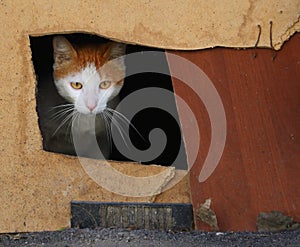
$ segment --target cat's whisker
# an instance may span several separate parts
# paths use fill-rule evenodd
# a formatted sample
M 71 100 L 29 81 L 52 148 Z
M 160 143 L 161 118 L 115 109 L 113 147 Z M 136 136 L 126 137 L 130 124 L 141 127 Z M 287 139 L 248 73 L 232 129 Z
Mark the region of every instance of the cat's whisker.
M 73 106 L 72 108 L 62 109 L 58 111 L 51 115 L 51 120 L 55 120 L 60 118 L 65 115 L 74 110 Z
M 51 109 L 54 109 L 63 107 L 74 106 L 74 104 L 72 103 L 68 103 L 66 104 L 62 104 L 51 107 Z
M 69 133 L 70 138 L 71 136 L 71 131 L 70 131 L 72 127 L 73 122 L 75 121 L 79 114 L 75 109 L 72 113 L 72 118 L 70 122 L 69 120 L 69 123 L 67 125 L 67 131 L 65 132 Z
M 117 122 L 115 118 L 113 116 L 111 112 L 107 111 L 105 113 L 107 117 L 111 120 L 111 124 L 113 124 L 117 129 L 121 136 L 121 137 L 124 142 L 124 143 L 128 149 L 129 151 L 128 143 L 127 145 L 126 137 L 130 142 L 130 138 L 127 134 L 127 133 L 119 122 Z
M 142 135 L 133 124 L 129 121 L 127 117 L 126 117 L 121 113 L 116 110 L 115 110 L 111 108 L 106 108 L 106 110 L 112 114 L 112 116 L 117 118 L 124 123 L 127 124 L 132 127 L 135 131 L 141 138 L 142 139 L 146 142 L 145 138 Z
M 112 150 L 112 145 L 111 134 L 111 130 L 109 122 L 109 118 L 107 116 L 103 111 L 101 114 L 101 116 L 104 121 L 104 122 L 106 129 L 106 133 L 108 141 L 110 148 L 110 153 Z
M 50 113 L 50 112 L 55 110 L 59 108 L 67 108 L 74 107 L 74 104 L 72 103 L 68 104 L 65 104 L 59 105 L 52 107 L 50 107 L 52 108 L 48 110 L 48 113 Z
M 76 124 L 75 123 L 75 121 L 77 121 L 76 126 L 79 126 L 80 125 L 80 121 L 81 113 L 76 110 L 75 109 L 72 120 L 72 125 Z
M 73 116 L 74 112 L 73 110 L 72 112 L 67 115 L 62 121 L 56 129 L 52 135 L 53 137 L 59 130 L 59 129 L 69 121 L 70 121 Z
M 55 115 L 66 110 L 73 109 L 74 109 L 74 105 L 72 104 L 68 105 L 62 105 L 61 107 L 59 106 L 53 107 L 48 111 L 49 115 L 52 111 L 56 111 L 51 114 L 54 115 Z
M 112 135 L 111 128 L 110 124 L 109 119 L 106 115 L 105 117 L 105 123 L 107 131 L 107 135 L 110 146 L 110 150 L 112 150 Z

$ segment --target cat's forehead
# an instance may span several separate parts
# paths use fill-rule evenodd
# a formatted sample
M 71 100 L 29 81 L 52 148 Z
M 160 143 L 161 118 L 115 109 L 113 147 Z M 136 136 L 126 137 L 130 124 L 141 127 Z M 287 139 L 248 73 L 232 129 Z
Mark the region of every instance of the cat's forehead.
M 107 61 L 108 57 L 106 53 L 109 47 L 109 44 L 103 44 L 101 45 L 91 45 L 78 48 L 79 47 L 76 48 L 77 54 L 76 61 L 77 65 L 81 67 L 82 68 L 87 67 L 91 64 L 93 64 L 96 68 L 97 69 L 101 68 Z
M 105 54 L 108 48 L 106 44 L 103 44 L 100 46 L 91 45 L 93 46 L 75 47 L 76 52 L 75 56 L 70 58 L 67 62 L 62 65 L 64 66 L 54 66 L 54 78 L 62 78 L 79 73 L 85 72 L 86 73 L 94 73 L 98 70 L 100 70 L 103 65 L 108 61 L 108 57 Z
M 79 71 L 75 71 L 72 73 L 66 76 L 65 79 L 69 81 L 83 82 L 88 83 L 90 84 L 94 82 L 97 83 L 102 80 L 102 78 L 99 73 L 99 72 L 96 67 L 93 63 L 87 65 Z
M 90 79 L 95 77 L 99 77 L 99 74 L 96 67 L 94 63 L 89 63 L 91 64 L 87 64 L 79 73 L 81 74 L 82 78 L 84 81 L 88 81 Z

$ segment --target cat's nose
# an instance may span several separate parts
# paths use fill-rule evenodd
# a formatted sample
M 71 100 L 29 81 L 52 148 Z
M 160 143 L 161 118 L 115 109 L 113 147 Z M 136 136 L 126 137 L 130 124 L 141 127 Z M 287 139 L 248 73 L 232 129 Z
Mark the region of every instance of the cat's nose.
M 85 102 L 86 106 L 89 110 L 91 113 L 96 107 L 98 102 L 96 98 L 95 100 L 95 98 L 90 96 L 90 97 L 87 98 Z
M 96 104 L 88 104 L 87 107 L 90 111 L 91 112 L 96 108 Z

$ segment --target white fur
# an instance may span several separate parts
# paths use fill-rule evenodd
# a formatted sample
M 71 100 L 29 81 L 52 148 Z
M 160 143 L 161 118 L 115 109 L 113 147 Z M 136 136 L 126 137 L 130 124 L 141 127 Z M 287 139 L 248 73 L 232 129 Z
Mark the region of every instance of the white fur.
M 75 109 L 79 112 L 85 114 L 97 114 L 102 112 L 107 106 L 107 102 L 117 95 L 122 87 L 118 86 L 112 84 L 109 88 L 105 89 L 99 88 L 100 83 L 104 81 L 111 81 L 110 78 L 101 77 L 96 68 L 94 64 L 90 64 L 79 72 L 54 81 L 57 87 L 60 94 L 64 98 L 74 104 Z M 83 85 L 82 89 L 77 90 L 71 87 L 70 82 L 79 82 Z M 90 110 L 95 107 L 92 111 Z

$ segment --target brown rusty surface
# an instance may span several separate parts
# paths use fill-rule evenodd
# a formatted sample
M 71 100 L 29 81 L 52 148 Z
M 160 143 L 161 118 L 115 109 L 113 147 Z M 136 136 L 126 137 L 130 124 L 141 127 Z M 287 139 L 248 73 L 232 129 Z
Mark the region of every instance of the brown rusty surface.
M 209 144 L 211 139 L 208 115 L 203 105 L 196 95 L 182 83 L 173 78 L 175 92 L 186 100 L 195 111 L 201 134 L 201 147 L 195 164 L 192 168 L 190 176 L 191 191 L 194 211 L 208 198 L 212 199 L 211 209 L 217 214 L 220 230 L 225 231 L 256 230 L 255 220 L 260 211 L 267 212 L 271 210 L 277 210 L 293 217 L 295 221 L 300 221 L 300 139 L 300 34 L 298 34 L 285 44 L 282 50 L 278 52 L 274 62 L 272 58 L 275 52 L 269 49 L 257 49 L 257 58 L 253 59 L 254 49 L 240 50 L 218 48 L 194 52 L 187 52 L 179 51 L 174 53 L 190 60 L 202 69 L 212 81 L 222 100 L 225 109 L 227 121 L 227 136 L 225 148 L 220 162 L 213 174 L 203 183 L 198 183 L 198 177 L 203 163 L 208 151 Z M 210 229 L 203 223 L 196 221 L 198 229 Z M 178 113 L 182 115 L 181 108 Z M 189 140 L 184 140 L 188 145 Z

